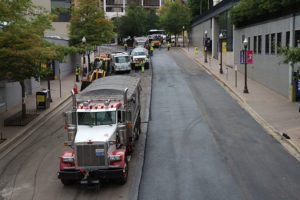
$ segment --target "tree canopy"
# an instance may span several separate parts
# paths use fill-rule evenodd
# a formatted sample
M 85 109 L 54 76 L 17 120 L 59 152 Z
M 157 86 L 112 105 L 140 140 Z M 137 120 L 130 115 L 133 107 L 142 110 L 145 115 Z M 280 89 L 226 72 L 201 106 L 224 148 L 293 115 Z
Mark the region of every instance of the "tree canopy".
M 300 48 L 296 47 L 289 48 L 287 47 L 282 47 L 280 50 L 280 54 L 284 56 L 282 62 L 286 64 L 291 63 L 292 66 L 296 65 L 295 64 L 300 62 Z M 300 66 L 299 69 L 300 71 Z
M 173 2 L 171 2 L 167 0 L 163 6 L 161 7 L 160 14 L 160 23 L 162 28 L 168 32 L 175 35 L 181 33 L 184 25 L 186 30 L 187 29 L 188 29 L 190 22 L 190 17 L 188 8 L 183 4 L 176 0 Z
M 49 14 L 46 10 L 41 7 L 34 6 L 30 0 L 20 0 L 18 1 L 0 0 L 0 10 L 1 14 L 0 19 L 0 80 L 15 81 L 20 83 L 22 90 L 22 97 L 25 98 L 25 91 L 24 80 L 29 79 L 33 77 L 37 79 L 42 76 L 46 76 L 49 70 L 43 68 L 41 64 L 46 64 L 48 60 L 56 59 L 60 59 L 66 55 L 67 47 L 57 46 L 51 44 L 44 40 L 44 31 L 48 29 L 52 29 L 51 22 L 53 16 Z M 23 116 L 26 112 L 26 107 L 23 100 L 22 109 Z M 36 14 L 37 9 L 42 11 Z
M 86 38 L 86 42 L 89 46 L 100 45 L 109 41 L 114 37 L 113 26 L 112 22 L 108 19 L 105 18 L 104 12 L 97 4 L 98 1 L 94 0 L 78 0 L 78 7 L 73 7 L 70 23 L 69 32 L 69 36 L 71 45 L 76 46 L 82 46 L 82 38 L 84 37 Z
M 116 19 L 115 22 L 115 26 L 116 26 L 119 37 L 126 37 L 130 36 L 132 38 L 135 36 L 139 36 L 146 35 L 149 30 L 158 28 L 159 18 L 156 13 L 154 9 L 150 9 L 149 11 L 145 11 L 143 7 L 137 5 L 137 4 L 133 2 L 129 4 L 129 6 L 126 15 Z
M 241 0 L 237 5 L 237 6 L 232 9 L 230 13 L 231 17 L 231 22 L 237 27 L 245 26 L 246 25 L 257 22 L 261 20 L 267 19 L 273 16 L 282 16 L 282 13 L 289 13 L 300 8 L 300 0 L 271 0 L 273 1 L 267 0 Z

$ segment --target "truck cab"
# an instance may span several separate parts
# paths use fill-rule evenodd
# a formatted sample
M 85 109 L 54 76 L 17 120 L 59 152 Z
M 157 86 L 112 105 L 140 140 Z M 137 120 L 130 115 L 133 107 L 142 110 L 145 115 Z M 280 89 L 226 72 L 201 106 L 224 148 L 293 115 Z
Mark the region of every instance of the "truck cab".
M 130 56 L 125 52 L 121 52 L 123 53 L 115 53 L 111 55 L 112 59 L 112 69 L 115 73 L 120 72 L 130 72 L 131 70 Z
M 126 182 L 128 174 L 128 156 L 133 152 L 134 142 L 138 139 L 140 132 L 140 78 L 119 76 L 113 76 L 96 80 L 84 90 L 78 94 L 73 96 L 73 110 L 65 114 L 66 116 L 66 125 L 68 132 L 68 139 L 64 144 L 70 146 L 72 150 L 63 152 L 60 161 L 60 168 L 58 176 L 63 184 L 68 184 L 78 182 L 85 184 L 98 184 L 104 179 L 118 179 L 121 184 Z M 126 86 L 129 88 L 120 90 Z
M 133 49 L 131 53 L 131 66 L 134 70 L 136 63 L 139 66 L 141 66 L 141 63 L 144 62 L 145 62 L 145 68 L 148 69 L 149 69 L 150 64 L 150 60 L 149 56 L 148 51 L 147 49 L 140 47 L 136 47 L 138 48 Z

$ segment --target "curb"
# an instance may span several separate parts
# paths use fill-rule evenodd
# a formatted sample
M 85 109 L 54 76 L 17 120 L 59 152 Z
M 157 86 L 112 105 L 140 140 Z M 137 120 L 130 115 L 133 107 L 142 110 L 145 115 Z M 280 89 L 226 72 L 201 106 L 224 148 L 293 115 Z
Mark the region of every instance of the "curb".
M 212 76 L 218 81 L 224 85 L 236 98 L 238 102 L 255 120 L 271 135 L 280 143 L 283 145 L 287 144 L 296 152 L 292 152 L 288 149 L 287 148 L 288 152 L 298 159 L 300 162 L 299 154 L 300 156 L 300 148 L 291 141 L 283 137 L 278 130 L 277 130 L 264 119 L 254 110 L 251 107 L 242 96 L 241 96 L 224 81 L 221 79 L 216 75 L 206 66 L 196 59 L 191 57 L 186 51 L 186 49 L 181 48 L 187 56 L 200 65 Z M 285 143 L 282 142 L 284 141 Z
M 65 97 L 51 108 L 51 107 L 47 110 L 43 112 L 36 118 L 24 127 L 26 128 L 15 135 L 15 136 L 10 139 L 6 140 L 8 141 L 6 142 L 1 145 L 0 146 L 0 154 L 4 154 L 5 155 L 1 155 L 0 159 L 4 157 L 4 156 L 15 148 L 15 145 L 18 141 L 19 140 L 23 141 L 33 133 L 37 128 L 41 127 L 44 123 L 43 121 L 45 117 L 46 117 L 53 113 L 57 108 L 63 104 L 69 99 L 70 99 L 71 95 Z
M 145 148 L 147 139 L 148 129 L 148 123 L 145 123 L 142 127 L 142 135 L 140 135 L 139 144 L 139 151 L 137 163 L 134 174 L 134 179 L 129 192 L 129 199 L 132 200 L 137 200 L 139 195 L 140 182 L 142 177 L 142 173 L 144 164 L 145 152 Z M 151 70 L 151 74 L 150 87 L 151 87 L 150 92 L 147 96 L 145 113 L 144 114 L 144 121 L 148 121 L 149 123 L 150 117 L 151 102 L 152 92 L 152 86 L 153 74 Z M 152 71 L 152 66 L 151 69 Z

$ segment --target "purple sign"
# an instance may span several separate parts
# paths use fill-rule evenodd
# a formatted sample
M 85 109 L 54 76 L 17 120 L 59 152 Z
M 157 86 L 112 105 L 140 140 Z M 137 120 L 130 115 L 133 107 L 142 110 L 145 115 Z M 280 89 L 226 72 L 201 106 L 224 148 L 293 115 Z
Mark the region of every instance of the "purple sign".
M 245 52 L 246 51 L 242 50 L 240 52 L 240 64 L 244 64 L 245 60 Z
M 297 82 L 297 91 L 300 92 L 300 79 L 298 79 Z

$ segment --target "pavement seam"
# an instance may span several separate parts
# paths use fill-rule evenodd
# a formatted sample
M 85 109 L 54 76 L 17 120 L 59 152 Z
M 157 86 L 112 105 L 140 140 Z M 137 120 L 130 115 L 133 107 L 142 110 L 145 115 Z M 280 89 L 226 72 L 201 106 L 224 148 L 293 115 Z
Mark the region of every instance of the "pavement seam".
M 47 110 L 43 112 L 35 119 L 28 124 L 26 125 L 25 129 L 16 134 L 13 138 L 9 139 L 6 143 L 3 143 L 3 145 L 0 145 L 0 152 L 1 156 L 0 159 L 2 158 L 8 153 L 14 149 L 18 140 L 23 141 L 27 138 L 32 135 L 34 131 L 35 131 L 45 123 L 47 121 L 43 121 L 45 117 L 50 116 L 56 109 L 67 101 L 72 96 L 70 95 L 61 100 L 61 101 L 51 108 L 51 107 Z M 28 130 L 31 129 L 30 131 Z
M 213 73 L 210 69 L 195 58 L 194 58 L 187 53 L 186 51 L 187 50 L 182 48 L 183 52 L 190 58 L 195 62 L 197 63 L 219 82 L 221 86 L 225 86 L 229 91 L 228 91 L 237 101 L 254 119 L 271 135 L 281 144 L 285 147 L 288 152 L 292 155 L 299 161 L 300 161 L 300 156 L 299 158 L 300 153 L 300 149 L 291 141 L 282 137 L 282 136 L 279 131 L 270 124 L 253 109 L 251 107 L 243 97 L 238 94 L 235 90 L 231 88 L 229 84 L 228 84 Z
M 145 123 L 144 125 L 144 129 L 143 136 L 145 137 L 140 137 L 139 146 L 139 150 L 138 159 L 134 174 L 134 180 L 131 186 L 129 194 L 129 199 L 132 200 L 137 200 L 139 196 L 139 192 L 140 184 L 142 176 L 142 173 L 144 165 L 145 153 L 145 148 L 147 140 L 148 128 L 148 123 Z M 149 123 L 150 117 L 151 102 L 152 96 L 152 87 L 153 75 L 153 71 L 152 71 L 151 72 L 151 76 L 150 85 L 151 89 L 150 90 L 150 94 L 147 95 L 146 105 L 146 109 L 149 111 L 145 113 L 143 122 L 147 118 Z M 152 67 L 151 65 L 151 71 L 152 69 Z M 142 141 L 140 140 L 143 139 Z

